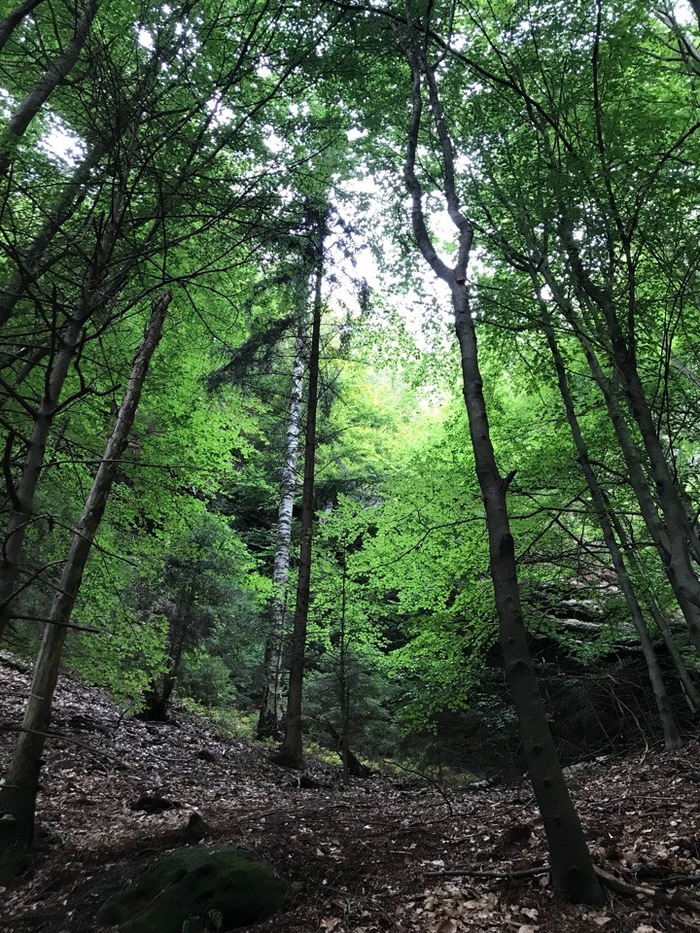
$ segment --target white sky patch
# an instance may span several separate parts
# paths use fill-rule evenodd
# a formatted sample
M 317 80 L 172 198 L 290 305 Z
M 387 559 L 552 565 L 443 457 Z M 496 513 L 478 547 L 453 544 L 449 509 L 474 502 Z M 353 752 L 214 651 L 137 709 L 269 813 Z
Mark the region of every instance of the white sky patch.
M 56 120 L 48 133 L 39 142 L 40 148 L 50 156 L 74 166 L 85 156 L 86 151 L 84 143 L 79 137 L 68 130 L 60 121 Z
M 285 140 L 277 134 L 271 129 L 270 130 L 264 139 L 265 146 L 274 154 L 278 154 L 285 148 L 286 144 Z
M 235 115 L 233 110 L 222 102 L 219 98 L 214 97 L 207 101 L 206 107 L 213 116 L 213 124 L 218 127 L 230 125 L 233 121 Z
M 697 25 L 697 19 L 689 3 L 684 0 L 678 0 L 680 1 L 673 4 L 673 10 L 676 21 L 681 25 Z
M 143 48 L 149 50 L 154 50 L 154 40 L 150 33 L 145 28 L 141 27 L 137 31 L 137 40 L 139 45 Z

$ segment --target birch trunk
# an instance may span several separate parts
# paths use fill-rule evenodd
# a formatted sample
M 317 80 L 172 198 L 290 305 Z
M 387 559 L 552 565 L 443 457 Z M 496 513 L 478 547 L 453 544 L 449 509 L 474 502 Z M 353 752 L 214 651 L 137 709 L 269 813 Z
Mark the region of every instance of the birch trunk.
M 309 367 L 304 460 L 304 473 L 301 524 L 302 532 L 293 634 L 291 648 L 289 682 L 284 741 L 274 758 L 275 762 L 284 766 L 301 769 L 304 765 L 302 740 L 303 728 L 302 717 L 303 685 L 305 661 L 306 632 L 310 599 L 310 591 L 314 506 L 315 459 L 320 351 L 320 335 L 322 304 L 324 230 L 325 218 L 321 218 L 319 224 L 318 252 L 315 282 Z
M 269 628 L 264 657 L 264 670 L 265 682 L 257 729 L 258 738 L 275 738 L 279 736 L 281 723 L 281 682 L 286 591 L 290 560 L 293 506 L 295 494 L 304 372 L 305 326 L 300 324 L 296 337 L 294 361 L 291 381 L 289 415 L 287 425 L 284 464 L 281 478 L 277 528 L 273 568 L 273 592 L 269 606 Z
M 32 683 L 20 733 L 0 794 L 0 881 L 6 883 L 26 864 L 33 837 L 37 787 L 43 750 L 50 723 L 52 700 L 58 676 L 62 651 L 72 612 L 92 545 L 100 524 L 138 406 L 150 361 L 161 336 L 163 323 L 171 297 L 171 292 L 163 292 L 155 302 L 145 334 L 134 361 L 130 378 L 119 410 L 114 428 L 97 471 L 79 523 L 73 537 L 45 630 L 41 647 L 36 661 Z

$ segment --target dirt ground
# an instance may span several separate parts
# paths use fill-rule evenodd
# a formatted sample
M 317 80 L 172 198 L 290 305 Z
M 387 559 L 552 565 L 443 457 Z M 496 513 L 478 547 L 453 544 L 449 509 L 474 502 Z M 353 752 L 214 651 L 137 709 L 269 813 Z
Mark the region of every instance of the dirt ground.
M 576 767 L 569 778 L 597 867 L 614 876 L 613 887 L 628 886 L 627 894 L 607 887 L 607 904 L 599 909 L 563 904 L 553 894 L 547 876 L 543 833 L 529 785 L 463 789 L 445 788 L 408 776 L 381 774 L 343 786 L 339 769 L 311 762 L 303 776 L 270 764 L 268 747 L 228 737 L 189 713 L 177 713 L 174 724 L 150 724 L 126 718 L 104 692 L 62 676 L 58 689 L 52 728 L 64 735 L 47 743 L 39 804 L 42 831 L 32 871 L 11 889 L 0 889 L 0 929 L 5 933 L 97 933 L 97 908 L 162 852 L 186 844 L 241 844 L 272 863 L 291 888 L 287 905 L 272 920 L 246 929 L 279 933 L 468 933 L 582 933 L 586 931 L 641 933 L 700 930 L 700 741 L 692 739 L 676 754 L 653 748 Z M 0 761 L 4 764 L 13 742 L 9 724 L 16 724 L 29 683 L 27 675 L 0 662 Z M 161 798 L 173 806 L 155 813 L 135 808 L 145 796 Z

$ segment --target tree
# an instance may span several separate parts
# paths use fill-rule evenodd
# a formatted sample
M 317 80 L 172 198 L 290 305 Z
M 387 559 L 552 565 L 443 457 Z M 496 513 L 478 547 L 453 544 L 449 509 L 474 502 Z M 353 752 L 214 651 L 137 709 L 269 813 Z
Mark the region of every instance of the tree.
M 313 529 L 314 525 L 314 494 L 320 353 L 321 323 L 323 304 L 324 243 L 326 236 L 327 210 L 310 210 L 310 248 L 313 252 L 314 264 L 314 288 L 310 343 L 306 415 L 301 524 L 302 534 L 291 650 L 289 681 L 284 741 L 272 760 L 287 767 L 303 768 L 302 720 L 303 688 L 307 626 L 310 596 Z
M 428 62 L 428 20 L 426 16 L 423 33 L 416 31 L 409 19 L 402 39 L 412 81 L 412 114 L 408 132 L 404 178 L 412 203 L 413 230 L 418 248 L 436 275 L 449 286 L 455 318 L 455 329 L 460 349 L 464 390 L 477 475 L 484 500 L 490 546 L 491 572 L 499 621 L 506 673 L 522 734 L 525 758 L 545 827 L 550 851 L 550 866 L 554 886 L 572 901 L 602 904 L 603 895 L 587 849 L 580 823 L 568 792 L 540 696 L 525 635 L 517 579 L 514 542 L 509 526 L 506 493 L 511 478 L 500 475 L 492 445 L 478 357 L 476 335 L 467 286 L 467 271 L 473 240 L 473 227 L 461 209 L 455 181 L 454 152 L 440 100 L 434 66 Z M 416 173 L 416 160 L 423 113 L 423 90 L 425 86 L 433 130 L 438 141 L 445 199 L 450 218 L 457 231 L 457 262 L 451 269 L 437 254 L 425 221 L 422 189 Z
M 18 741 L 0 793 L 0 805 L 3 846 L 0 855 L 0 879 L 9 880 L 23 867 L 32 844 L 37 790 L 42 753 L 50 724 L 52 699 L 58 676 L 62 652 L 72 612 L 95 536 L 99 527 L 118 468 L 119 460 L 126 448 L 151 358 L 160 339 L 166 312 L 172 296 L 170 292 L 163 292 L 154 304 L 144 337 L 135 357 L 131 375 L 116 420 L 113 431 L 96 474 L 62 571 L 59 587 L 53 601 L 33 675 L 30 697 L 26 707 Z

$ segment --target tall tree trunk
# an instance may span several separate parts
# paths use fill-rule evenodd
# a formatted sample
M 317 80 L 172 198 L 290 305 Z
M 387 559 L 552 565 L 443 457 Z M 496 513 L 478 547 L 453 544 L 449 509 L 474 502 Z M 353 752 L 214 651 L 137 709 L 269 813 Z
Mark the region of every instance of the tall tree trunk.
M 303 689 L 307 622 L 309 609 L 314 511 L 314 494 L 316 431 L 320 353 L 320 338 L 322 303 L 323 257 L 326 217 L 318 217 L 318 235 L 310 353 L 307 401 L 301 524 L 302 534 L 293 632 L 292 636 L 288 693 L 284 740 L 273 761 L 284 766 L 301 769 L 304 765 L 302 739 L 303 730 L 302 715 Z
M 89 34 L 97 9 L 97 0 L 87 0 L 85 7 L 78 16 L 73 34 L 61 55 L 51 63 L 32 89 L 14 111 L 7 125 L 0 136 L 0 178 L 6 174 L 11 164 L 17 143 L 22 138 L 33 119 L 55 90 L 66 78 L 76 63 Z
M 685 534 L 677 528 L 662 522 L 640 461 L 638 452 L 621 409 L 614 389 L 606 377 L 589 341 L 583 337 L 581 341 L 592 374 L 604 397 L 610 418 L 624 458 L 631 485 L 639 504 L 643 519 L 658 552 L 668 579 L 687 625 L 690 638 L 696 650 L 700 654 L 700 583 L 694 571 L 687 548 Z
M 653 592 L 644 588 L 644 599 L 647 606 L 663 639 L 676 671 L 688 705 L 692 713 L 697 714 L 700 710 L 700 693 L 696 687 L 691 675 L 679 650 L 667 619 L 658 604 Z M 624 527 L 613 510 L 609 510 L 610 519 L 614 527 L 619 542 L 627 556 L 627 561 L 637 581 L 644 581 L 644 573 L 640 566 L 632 543 L 629 541 Z
M 129 380 L 112 433 L 97 471 L 80 520 L 72 540 L 36 662 L 30 692 L 19 737 L 0 794 L 0 881 L 6 883 L 26 864 L 33 837 L 37 787 L 43 751 L 50 723 L 52 701 L 68 626 L 94 539 L 100 524 L 138 406 L 150 361 L 161 336 L 163 323 L 171 297 L 171 292 L 163 292 L 155 302 L 142 342 L 137 352 Z
M 551 324 L 545 317 L 542 324 L 553 359 L 560 392 L 576 449 L 580 466 L 586 480 L 593 504 L 614 569 L 642 648 L 656 702 L 665 740 L 665 747 L 670 750 L 680 747 L 682 741 L 667 692 L 654 646 L 610 520 L 608 505 L 592 467 L 573 402 L 563 361 Z
M 32 432 L 28 443 L 19 481 L 14 487 L 10 476 L 11 436 L 5 452 L 5 467 L 12 504 L 3 540 L 0 564 L 0 640 L 12 616 L 12 602 L 18 594 L 16 587 L 21 572 L 24 543 L 27 531 L 34 517 L 34 499 L 44 462 L 47 445 L 54 417 L 58 409 L 61 392 L 72 360 L 79 342 L 86 316 L 79 312 L 69 323 L 63 333 L 59 335 L 55 352 L 48 369 L 44 394 L 34 412 Z
M 3 49 L 17 25 L 44 0 L 22 0 L 0 23 L 0 51 Z
M 0 326 L 5 324 L 11 316 L 18 302 L 27 292 L 30 287 L 39 280 L 50 264 L 42 262 L 43 257 L 54 238 L 88 193 L 88 183 L 93 170 L 99 163 L 105 151 L 103 145 L 96 145 L 76 168 L 53 207 L 46 216 L 40 228 L 24 251 L 18 256 L 16 272 L 0 291 Z
M 685 531 L 670 527 L 661 520 L 644 471 L 637 448 L 622 410 L 616 389 L 604 372 L 591 340 L 588 336 L 576 311 L 562 290 L 544 257 L 536 270 L 530 270 L 534 285 L 538 288 L 537 275 L 542 275 L 557 305 L 572 328 L 582 348 L 594 380 L 602 394 L 626 465 L 630 483 L 638 502 L 644 522 L 657 550 L 665 572 L 687 625 L 690 638 L 697 652 L 700 653 L 700 584 L 690 559 Z
M 694 516 L 688 515 L 683 497 L 679 493 L 676 482 L 666 457 L 644 389 L 637 365 L 635 327 L 636 301 L 634 283 L 634 266 L 630 259 L 627 263 L 629 305 L 626 310 L 628 323 L 625 333 L 618 320 L 616 303 L 611 292 L 595 283 L 582 259 L 580 248 L 574 236 L 574 225 L 567 212 L 565 202 L 561 195 L 561 184 L 556 184 L 560 210 L 559 234 L 566 252 L 573 283 L 582 306 L 601 314 L 604 321 L 611 362 L 621 382 L 632 417 L 638 427 L 647 456 L 656 495 L 664 517 L 670 545 L 670 565 L 686 598 L 700 607 L 700 583 L 691 566 L 689 550 L 700 560 L 700 543 L 695 532 Z M 690 576 L 695 582 L 687 577 L 684 566 L 690 568 Z
M 476 335 L 466 282 L 473 235 L 472 225 L 462 212 L 456 187 L 453 148 L 440 102 L 434 68 L 429 64 L 423 41 L 408 24 L 409 36 L 404 45 L 412 76 L 412 109 L 403 176 L 412 201 L 412 221 L 415 240 L 426 262 L 450 288 L 457 337 L 460 349 L 464 394 L 477 475 L 484 502 L 489 540 L 490 564 L 506 674 L 520 728 L 525 759 L 543 821 L 550 854 L 550 870 L 554 888 L 573 902 L 600 904 L 605 901 L 565 779 L 552 737 L 531 659 L 524 626 L 516 568 L 514 540 L 509 528 L 506 494 L 510 478 L 500 476 L 491 439 L 478 356 Z M 436 253 L 424 217 L 421 186 L 414 171 L 423 109 L 422 76 L 426 82 L 433 130 L 440 144 L 443 186 L 448 212 L 458 234 L 456 266 L 451 269 Z
M 292 519 L 295 490 L 302 402 L 306 332 L 305 323 L 300 323 L 297 333 L 291 383 L 289 412 L 287 425 L 284 463 L 281 478 L 277 528 L 273 568 L 273 591 L 269 606 L 269 630 L 265 648 L 264 665 L 265 684 L 257 728 L 257 738 L 279 737 L 281 729 L 281 682 L 286 591 L 289 568 L 292 532 Z
M 113 194 L 109 217 L 94 249 L 90 269 L 82 288 L 82 295 L 77 309 L 62 330 L 52 336 L 53 354 L 48 366 L 43 395 L 32 415 L 33 425 L 19 481 L 15 486 L 10 473 L 11 445 L 6 447 L 4 464 L 12 506 L 1 548 L 0 571 L 0 640 L 12 616 L 12 603 L 17 594 L 15 588 L 21 572 L 22 555 L 27 529 L 33 518 L 34 499 L 43 466 L 46 449 L 54 418 L 60 407 L 60 396 L 73 358 L 80 341 L 84 325 L 121 287 L 125 277 L 121 276 L 106 284 L 107 273 L 121 224 L 129 173 L 128 158 L 122 169 L 117 188 Z M 135 135 L 131 145 L 130 156 L 136 141 Z

